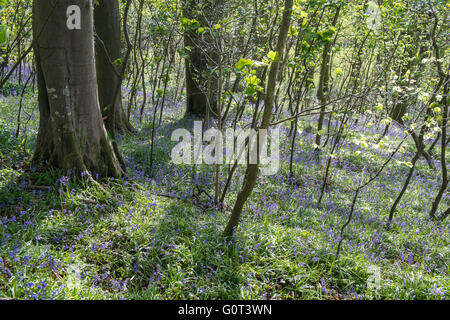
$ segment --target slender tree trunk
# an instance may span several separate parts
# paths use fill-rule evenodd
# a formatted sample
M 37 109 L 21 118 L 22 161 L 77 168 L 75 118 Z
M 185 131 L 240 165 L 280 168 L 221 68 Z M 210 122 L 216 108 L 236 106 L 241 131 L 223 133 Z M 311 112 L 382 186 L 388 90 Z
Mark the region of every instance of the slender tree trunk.
M 231 236 L 238 224 L 242 213 L 243 208 L 247 200 L 250 196 L 253 190 L 257 180 L 259 168 L 259 164 L 248 164 L 247 175 L 245 179 L 243 187 L 239 193 L 236 201 L 228 224 L 224 232 L 224 236 Z M 265 96 L 263 117 L 260 129 L 268 129 L 272 115 L 273 106 L 275 95 L 276 83 L 280 62 L 278 61 L 273 61 L 270 67 Z M 291 18 L 293 4 L 293 0 L 285 0 L 284 10 L 279 37 L 277 43 L 276 50 L 279 54 L 279 57 L 282 57 L 285 49 Z
M 325 116 L 325 111 L 328 92 L 329 72 L 330 54 L 332 47 L 332 42 L 328 42 L 325 46 L 323 52 L 322 63 L 321 67 L 319 84 L 318 89 L 318 98 L 321 104 L 320 115 L 319 114 L 318 124 L 316 137 L 315 142 L 317 146 L 321 146 L 321 133 Z M 333 20 L 332 24 L 333 28 L 337 23 L 340 15 L 341 7 L 339 6 L 336 10 Z
M 416 154 L 412 160 L 412 165 L 408 173 L 408 175 L 400 192 L 394 202 L 390 210 L 387 227 L 389 229 L 392 223 L 394 215 L 398 205 L 403 197 L 404 194 L 409 186 L 412 177 L 418 160 L 419 160 L 422 155 L 423 146 L 417 147 L 420 149 L 418 149 Z
M 36 59 L 40 121 L 36 147 L 33 158 L 33 164 L 38 165 L 47 164 L 58 168 L 80 172 L 87 170 L 94 174 L 117 177 L 123 173 L 107 135 L 102 119 L 98 97 L 93 35 L 93 8 L 90 0 L 34 0 L 33 5 L 33 17 L 34 51 Z M 72 5 L 77 5 L 81 10 L 81 30 L 69 30 L 66 25 L 67 17 L 67 8 Z
M 443 221 L 450 216 L 450 207 L 448 207 L 446 211 L 440 215 L 439 220 L 442 220 Z
M 431 218 L 435 218 L 440 203 L 445 192 L 446 191 L 450 181 L 448 177 L 448 172 L 446 160 L 446 148 L 447 126 L 449 114 L 448 105 L 448 96 L 447 98 L 448 92 L 449 84 L 447 83 L 444 90 L 444 99 L 443 103 L 444 107 L 443 113 L 441 139 L 441 170 L 442 180 L 440 188 L 437 195 L 433 202 L 432 207 L 429 214 Z

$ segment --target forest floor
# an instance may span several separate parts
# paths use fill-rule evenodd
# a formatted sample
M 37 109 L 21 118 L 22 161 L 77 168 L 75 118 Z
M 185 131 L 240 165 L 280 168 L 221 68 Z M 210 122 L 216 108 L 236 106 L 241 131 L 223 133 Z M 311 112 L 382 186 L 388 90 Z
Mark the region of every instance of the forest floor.
M 175 128 L 192 126 L 192 119 L 183 119 L 183 103 L 167 105 L 155 136 L 154 166 L 150 169 L 151 108 L 141 124 L 134 117 L 133 123 L 140 132 L 119 137 L 119 146 L 128 164 L 128 174 L 125 178 L 100 180 L 104 188 L 100 188 L 82 177 L 52 170 L 38 172 L 29 165 L 38 123 L 36 96 L 30 93 L 24 99 L 19 139 L 15 138 L 19 97 L 1 97 L 0 102 L 0 298 L 53 299 L 391 299 L 450 299 L 450 223 L 430 221 L 427 214 L 439 185 L 439 171 L 433 171 L 421 160 L 412 182 L 399 207 L 390 231 L 385 228 L 390 206 L 401 189 L 414 148 L 411 143 L 392 161 L 378 178 L 363 191 L 357 202 L 353 219 L 346 230 L 341 255 L 335 258 L 341 228 L 347 219 L 355 190 L 359 183 L 383 164 L 401 136 L 390 131 L 385 140 L 386 149 L 365 148 L 357 143 L 363 137 L 370 144 L 376 141 L 383 128 L 367 128 L 360 123 L 350 128 L 346 141 L 334 158 L 327 191 L 320 208 L 316 205 L 328 149 L 322 149 L 320 158 L 313 152 L 313 121 L 302 120 L 294 158 L 294 179 L 288 179 L 289 143 L 287 126 L 282 129 L 282 168 L 277 175 L 261 178 L 245 209 L 240 226 L 232 240 L 226 240 L 221 235 L 230 213 L 212 207 L 209 191 L 213 189 L 214 167 L 200 166 L 194 174 L 192 166 L 178 166 L 170 162 L 171 134 Z M 225 202 L 227 208 L 233 205 L 245 168 L 241 167 L 236 174 Z M 450 196 L 447 192 L 440 210 L 450 204 Z M 222 180 L 227 176 L 225 167 Z

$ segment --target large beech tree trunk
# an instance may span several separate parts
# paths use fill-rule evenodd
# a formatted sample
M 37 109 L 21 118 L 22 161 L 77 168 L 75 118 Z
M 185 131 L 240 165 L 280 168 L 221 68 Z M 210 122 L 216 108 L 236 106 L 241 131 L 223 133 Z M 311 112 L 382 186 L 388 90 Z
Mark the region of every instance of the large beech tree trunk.
M 121 93 L 116 97 L 114 97 L 116 89 L 120 81 L 119 77 L 119 73 L 114 64 L 117 60 L 121 58 L 121 24 L 119 6 L 119 0 L 103 0 L 94 5 L 94 21 L 96 36 L 95 46 L 97 78 L 100 108 L 105 119 L 105 124 L 108 130 L 114 128 L 110 118 L 114 118 L 114 126 L 115 130 L 122 132 L 132 129 L 126 118 L 123 114 L 121 106 Z M 114 117 L 109 116 L 112 109 L 114 113 Z
M 34 51 L 36 60 L 39 100 L 40 121 L 36 147 L 33 159 L 35 165 L 46 164 L 59 168 L 76 172 L 88 170 L 93 174 L 117 177 L 123 173 L 107 135 L 102 119 L 98 97 L 93 36 L 93 10 L 91 0 L 34 0 L 33 5 L 33 17 Z M 67 17 L 67 8 L 72 5 L 78 5 L 81 10 L 81 30 L 69 30 L 66 25 Z

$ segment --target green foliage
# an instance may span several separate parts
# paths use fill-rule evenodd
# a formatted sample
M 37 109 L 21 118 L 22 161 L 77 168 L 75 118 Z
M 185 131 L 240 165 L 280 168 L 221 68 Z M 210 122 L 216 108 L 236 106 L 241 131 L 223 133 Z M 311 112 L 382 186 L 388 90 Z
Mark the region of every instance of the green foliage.
M 226 1 L 227 15 L 208 24 L 206 7 L 196 8 L 189 17 L 177 1 L 145 1 L 141 12 L 132 5 L 129 20 L 129 34 L 138 46 L 132 54 L 123 94 L 123 107 L 129 109 L 137 134 L 118 135 L 116 140 L 128 166 L 127 176 L 120 179 L 103 179 L 95 183 L 86 177 L 50 168 L 35 168 L 30 164 L 38 126 L 37 94 L 28 88 L 20 101 L 24 83 L 13 76 L 0 91 L 0 298 L 29 299 L 431 299 L 450 299 L 449 223 L 429 220 L 428 211 L 441 178 L 422 158 L 418 161 L 411 183 L 398 208 L 390 231 L 385 230 L 386 217 L 411 167 L 416 148 L 410 136 L 375 181 L 364 189 L 355 203 L 355 212 L 345 232 L 340 257 L 335 256 L 340 229 L 348 218 L 355 189 L 381 168 L 404 137 L 422 131 L 427 149 L 441 131 L 446 103 L 438 67 L 448 71 L 448 2 L 400 1 L 354 1 L 300 0 L 295 2 L 286 55 L 281 57 L 273 47 L 282 10 L 274 1 Z M 183 116 L 185 59 L 200 48 L 183 45 L 186 33 L 201 40 L 205 72 L 210 78 L 200 84 L 202 90 L 215 89 L 218 74 L 223 76 L 222 108 L 231 107 L 223 126 L 245 126 L 258 114 L 268 66 L 277 60 L 282 66 L 278 79 L 275 121 L 283 119 L 282 160 L 280 173 L 272 177 L 262 177 L 245 207 L 241 223 L 233 239 L 224 239 L 221 235 L 242 182 L 246 166 L 238 166 L 221 212 L 210 203 L 216 167 L 172 165 L 168 151 L 175 145 L 170 136 L 175 128 L 189 128 L 192 119 Z M 317 127 L 317 113 L 321 112 L 316 96 L 324 50 L 331 47 L 327 98 L 333 102 L 325 106 L 327 124 L 319 131 Z M 29 5 L 16 12 L 0 0 L 4 24 L 28 15 Z M 5 45 L 1 50 L 5 71 L 19 56 L 18 50 Z M 373 291 L 367 286 L 374 266 L 380 270 L 380 287 Z M 19 103 L 23 106 L 20 133 L 15 139 Z M 438 165 L 440 160 L 439 142 L 430 154 Z M 7 28 L 0 26 L 0 43 L 7 43 Z M 22 49 L 32 42 L 29 34 L 19 40 Z M 149 153 L 154 129 L 154 159 L 152 168 Z M 318 206 L 318 191 L 323 184 L 325 188 L 322 205 Z M 219 172 L 222 184 L 230 169 L 224 166 Z M 435 44 L 430 38 L 435 20 L 433 13 L 437 16 Z M 317 146 L 314 138 L 319 132 L 327 141 Z M 338 22 L 332 26 L 337 7 L 343 9 Z M 446 189 L 439 210 L 449 205 Z M 397 118 L 392 110 L 403 105 L 405 109 Z M 142 123 L 135 118 L 141 106 L 144 113 Z M 19 27 L 9 28 L 13 38 Z M 288 165 L 292 145 L 292 170 Z M 122 59 L 116 59 L 113 65 L 122 66 Z M 141 30 L 135 30 L 141 16 Z
M 0 46 L 5 44 L 7 42 L 8 36 L 8 27 L 3 25 L 0 25 Z M 7 0 L 0 0 L 0 11 L 2 11 L 4 6 L 8 5 L 7 4 Z

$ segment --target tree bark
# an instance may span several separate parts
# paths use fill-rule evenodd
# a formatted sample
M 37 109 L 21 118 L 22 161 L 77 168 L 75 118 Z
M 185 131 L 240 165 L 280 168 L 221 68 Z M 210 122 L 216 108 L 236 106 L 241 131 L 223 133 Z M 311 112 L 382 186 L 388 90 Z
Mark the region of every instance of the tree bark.
M 99 105 L 93 37 L 93 8 L 90 0 L 34 0 L 33 5 L 33 19 L 34 51 L 36 59 L 40 120 L 39 129 L 35 151 L 33 157 L 33 164 L 38 165 L 47 164 L 65 170 L 71 170 L 78 173 L 88 170 L 94 175 L 118 177 L 123 173 L 106 132 Z M 81 30 L 69 30 L 66 25 L 67 15 L 67 8 L 72 5 L 80 6 L 81 13 Z
M 96 36 L 95 48 L 96 58 L 96 67 L 100 107 L 105 121 L 106 128 L 110 131 L 113 126 L 118 132 L 131 131 L 133 130 L 123 113 L 121 105 L 122 101 L 122 95 L 120 92 L 117 98 L 114 97 L 115 90 L 120 81 L 118 72 L 115 66 L 115 62 L 121 58 L 121 24 L 119 6 L 118 0 L 109 0 L 107 1 L 101 1 L 95 5 L 94 12 L 94 21 Z M 114 127 L 111 122 L 110 112 L 113 107 L 114 117 Z
M 186 115 L 192 115 L 205 116 L 208 112 L 216 117 L 217 109 L 217 73 L 211 72 L 213 68 L 217 68 L 219 56 L 217 47 L 213 37 L 209 31 L 200 35 L 194 27 L 184 32 L 184 45 L 187 55 L 185 59 L 186 85 Z M 219 21 L 224 10 L 224 0 L 184 0 L 183 7 L 183 17 L 190 19 L 196 19 L 202 27 L 208 27 L 214 30 L 214 25 Z
M 396 198 L 390 210 L 388 219 L 387 228 L 388 230 L 392 223 L 397 207 L 404 195 L 409 186 L 410 182 L 415 170 L 417 163 L 422 156 L 425 149 L 424 145 L 423 138 L 425 127 L 423 126 L 418 137 L 414 132 L 412 135 L 417 149 L 416 153 L 411 162 L 412 164 L 410 167 L 407 177 L 402 188 L 400 192 Z
M 322 65 L 321 64 L 320 78 L 318 87 L 318 91 L 317 95 L 321 105 L 320 113 L 319 117 L 318 122 L 317 132 L 315 142 L 318 148 L 321 144 L 321 133 L 325 116 L 327 97 L 329 89 L 328 87 L 329 77 L 329 71 L 330 55 L 333 43 L 331 42 L 327 42 L 323 50 Z M 340 5 L 336 10 L 332 23 L 332 26 L 335 27 L 338 21 L 341 9 Z
M 450 216 L 450 207 L 448 207 L 445 212 L 444 212 L 439 216 L 439 220 L 442 220 L 443 221 Z

